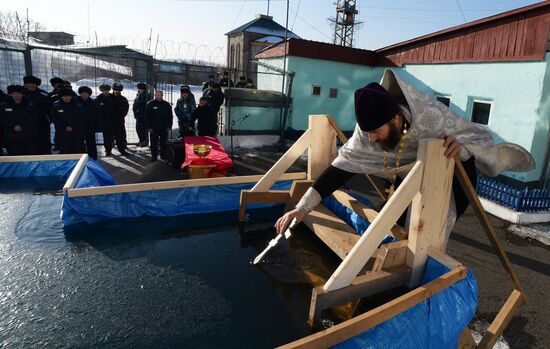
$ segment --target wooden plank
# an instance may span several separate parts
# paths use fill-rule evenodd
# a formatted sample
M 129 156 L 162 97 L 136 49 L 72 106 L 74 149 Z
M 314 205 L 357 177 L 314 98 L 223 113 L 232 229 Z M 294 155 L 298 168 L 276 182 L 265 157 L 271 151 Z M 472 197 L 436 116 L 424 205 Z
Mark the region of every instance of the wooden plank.
M 518 22 L 516 38 L 514 52 L 513 56 L 516 57 L 520 56 L 523 54 L 522 49 L 524 37 L 523 38 L 524 33 L 525 23 L 525 17 L 521 16 Z
M 71 160 L 80 160 L 83 154 L 60 154 L 58 155 L 36 155 L 14 156 L 0 156 L 0 163 L 22 162 L 41 161 L 48 161 Z
M 457 268 L 462 265 L 462 263 L 449 256 L 442 251 L 430 245 L 427 249 L 427 252 L 429 256 L 445 266 L 451 270 Z
M 495 45 L 494 51 L 493 55 L 496 57 L 500 57 L 501 55 L 501 51 L 503 44 L 504 46 L 503 41 L 504 29 L 507 28 L 507 24 L 503 24 L 496 26 Z
M 464 330 L 459 338 L 458 345 L 458 349 L 475 349 L 477 346 L 473 337 L 472 334 L 471 330 L 466 326 Z
M 75 197 L 99 195 L 103 195 L 154 190 L 175 189 L 182 188 L 229 184 L 250 183 L 256 182 L 262 178 L 262 175 L 245 176 L 225 177 L 185 180 L 142 183 L 127 184 L 87 188 L 69 189 L 67 193 L 69 197 Z M 307 175 L 303 172 L 297 173 L 288 173 L 281 176 L 278 180 L 293 180 L 304 179 Z
M 307 171 L 309 180 L 314 180 L 318 178 L 324 170 L 326 170 L 335 158 L 336 156 L 336 135 L 334 130 L 326 115 L 309 115 L 309 130 L 311 134 L 308 156 L 308 169 Z
M 323 205 L 319 205 L 318 207 L 304 217 L 303 222 L 334 252 L 342 259 L 345 258 L 360 238 L 360 236 L 348 225 Z
M 311 143 L 312 140 L 311 135 L 311 131 L 308 129 L 284 154 L 251 190 L 252 191 L 264 191 L 269 190 L 272 186 L 289 167 L 304 153 Z
M 492 348 L 504 330 L 505 329 L 523 301 L 523 297 L 521 292 L 517 290 L 513 290 L 512 294 L 509 297 L 504 305 L 499 312 L 496 317 L 487 330 L 481 341 L 478 346 L 478 348 L 483 349 L 488 349 Z
M 312 290 L 312 294 L 310 310 L 308 318 L 308 326 L 313 327 L 317 324 L 318 316 L 323 310 L 352 301 L 371 296 L 387 290 L 390 290 L 403 285 L 407 282 L 410 277 L 410 269 L 405 266 L 401 266 L 388 270 L 374 272 L 356 277 L 349 286 L 336 290 L 328 292 L 321 287 L 316 287 Z
M 344 287 L 350 284 L 351 280 L 356 276 L 373 254 L 377 247 L 388 231 L 395 223 L 407 207 L 420 188 L 423 169 L 423 163 L 418 161 L 411 171 L 406 177 L 395 193 L 389 200 L 378 215 L 347 256 L 330 278 L 324 286 L 324 290 L 333 290 Z
M 290 190 L 290 199 L 285 207 L 285 211 L 287 211 L 295 208 L 300 199 L 302 198 L 306 191 L 310 188 L 314 181 L 310 180 L 302 180 L 298 181 L 293 181 Z
M 343 205 L 350 209 L 371 223 L 375 219 L 378 214 L 378 212 L 370 208 L 364 204 L 347 193 L 341 190 L 337 190 L 332 194 L 336 200 L 337 200 Z M 404 228 L 396 224 L 394 224 L 389 233 L 399 240 L 406 239 L 408 235 L 408 231 Z
M 444 251 L 446 243 L 445 229 L 447 222 L 451 193 L 454 168 L 454 159 L 448 159 L 444 154 L 446 149 L 443 145 L 443 140 L 420 140 L 418 150 L 418 159 L 425 163 L 420 191 L 415 197 L 412 203 L 409 230 L 409 253 L 407 257 L 407 263 L 412 270 L 412 275 L 409 287 L 414 287 L 419 284 L 424 271 L 427 257 L 427 247 L 431 245 Z
M 379 249 L 378 255 L 373 266 L 372 271 L 375 272 L 386 270 L 400 266 L 406 265 L 406 259 L 408 247 L 408 240 L 403 240 L 401 241 L 395 242 L 381 245 Z
M 468 270 L 464 267 L 460 267 L 447 273 L 425 285 L 419 287 L 385 304 L 337 325 L 298 340 L 279 347 L 281 349 L 291 349 L 306 348 L 310 349 L 325 348 L 331 347 L 357 335 L 403 312 L 465 278 Z
M 244 222 L 246 218 L 245 210 L 247 204 L 258 203 L 288 203 L 290 199 L 290 192 L 286 190 L 271 190 L 264 192 L 252 192 L 248 190 L 241 190 L 240 196 L 239 217 L 239 222 Z
M 75 185 L 82 172 L 85 167 L 88 160 L 88 154 L 82 154 L 79 160 L 75 166 L 72 171 L 63 187 L 63 191 L 65 192 L 70 189 L 74 188 Z
M 506 55 L 504 56 L 508 57 L 512 57 L 514 55 L 516 39 L 517 39 L 517 34 L 518 20 L 514 20 L 516 21 L 511 22 L 510 27 L 507 46 Z
M 508 274 L 515 288 L 520 291 L 526 304 L 528 303 L 527 297 L 507 255 L 498 238 L 495 230 L 480 202 L 476 192 L 458 156 L 455 156 L 455 173 L 470 203 L 490 241 L 494 248 L 501 263 Z

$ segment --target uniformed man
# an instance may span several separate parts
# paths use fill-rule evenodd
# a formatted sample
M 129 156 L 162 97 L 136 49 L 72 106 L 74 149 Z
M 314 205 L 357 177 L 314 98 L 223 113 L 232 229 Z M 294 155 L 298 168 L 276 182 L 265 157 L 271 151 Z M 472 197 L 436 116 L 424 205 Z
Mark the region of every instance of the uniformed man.
M 76 99 L 77 103 L 80 104 L 83 116 L 83 124 L 85 145 L 87 154 L 96 161 L 97 159 L 97 149 L 95 133 L 99 131 L 99 117 L 96 102 L 91 98 L 92 92 L 91 88 L 87 86 L 81 86 L 78 90 L 79 95 Z
M 247 84 L 246 78 L 245 76 L 241 76 L 239 80 L 240 81 L 236 83 L 235 87 L 238 88 L 245 88 Z
M 222 79 L 219 81 L 219 85 L 222 87 L 234 87 L 234 84 L 232 80 L 228 78 L 230 77 L 229 76 L 228 72 L 224 72 L 223 75 Z
M 170 104 L 166 101 L 163 100 L 163 91 L 157 90 L 155 93 L 155 98 L 146 104 L 146 121 L 151 141 L 151 153 L 152 157 L 151 162 L 156 161 L 159 154 L 158 144 L 160 140 L 161 157 L 164 157 L 167 146 L 168 133 L 170 132 L 172 127 L 173 117 Z
M 176 106 L 174 110 L 178 120 L 179 132 L 180 138 L 184 136 L 193 135 L 194 133 L 194 124 L 192 121 L 192 115 L 196 108 L 196 104 L 194 96 L 191 92 L 189 85 L 183 85 L 180 89 L 181 94 L 181 98 L 178 99 Z
M 107 84 L 103 84 L 99 86 L 101 93 L 96 99 L 96 102 L 98 110 L 101 129 L 103 133 L 104 145 L 107 157 L 112 155 L 113 139 L 116 140 L 117 149 L 122 155 L 126 155 L 124 140 L 124 136 L 116 110 L 116 101 L 114 95 L 110 94 L 111 86 Z
M 217 114 L 215 110 L 207 103 L 207 99 L 204 97 L 200 97 L 199 104 L 192 116 L 192 121 L 193 125 L 198 120 L 197 124 L 198 132 L 199 136 L 216 136 L 217 132 Z
M 51 154 L 51 121 L 49 118 L 49 109 L 51 106 L 51 102 L 47 92 L 39 88 L 41 84 L 41 79 L 29 74 L 23 78 L 25 92 L 24 93 L 28 100 L 35 108 L 37 112 L 36 126 L 38 133 L 37 154 Z
M 117 119 L 119 123 L 118 128 L 122 133 L 124 148 L 124 153 L 126 153 L 127 135 L 125 125 L 125 118 L 128 113 L 129 109 L 129 103 L 126 97 L 125 98 L 122 94 L 123 87 L 122 83 L 116 82 L 113 85 L 113 94 L 115 98 L 115 111 Z
M 55 127 L 55 134 L 54 141 L 61 154 L 76 154 L 85 152 L 84 137 L 84 118 L 81 106 L 73 96 L 74 92 L 70 89 L 66 88 L 61 88 L 58 92 L 60 99 L 53 104 L 50 112 L 50 116 Z
M 59 89 L 63 86 L 64 82 L 64 80 L 58 77 L 52 77 L 54 78 L 50 79 L 50 84 L 52 85 L 53 89 L 52 91 L 47 94 L 50 99 L 51 104 L 59 99 L 59 95 L 58 93 Z
M 24 95 L 24 87 L 20 85 L 10 85 L 7 89 L 9 95 L 6 99 L 0 106 L 0 119 L 4 133 L 4 142 L 9 155 L 32 155 L 36 154 L 37 135 L 36 118 L 37 113 L 36 110 Z
M 208 77 L 208 81 L 206 81 L 203 85 L 202 91 L 204 92 L 205 90 L 209 88 L 209 84 L 213 84 L 215 82 L 214 78 L 215 79 L 214 75 L 209 75 Z
M 224 101 L 225 95 L 221 90 L 220 85 L 221 84 L 215 83 L 210 90 L 206 96 L 206 98 L 210 107 L 215 110 L 217 114 L 219 110 Z
M 149 141 L 148 132 L 147 128 L 145 124 L 145 114 L 147 102 L 150 100 L 149 94 L 146 91 L 146 84 L 141 82 L 137 84 L 137 94 L 134 100 L 133 104 L 133 108 L 134 117 L 136 121 L 136 132 L 138 136 L 139 140 L 138 147 L 144 147 L 148 146 Z

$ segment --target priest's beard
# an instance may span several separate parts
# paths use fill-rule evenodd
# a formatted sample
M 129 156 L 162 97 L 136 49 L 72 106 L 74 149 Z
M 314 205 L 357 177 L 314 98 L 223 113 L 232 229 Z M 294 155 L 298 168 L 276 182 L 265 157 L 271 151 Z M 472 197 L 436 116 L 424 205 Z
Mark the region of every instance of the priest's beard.
M 402 135 L 402 132 L 395 126 L 393 122 L 389 122 L 388 124 L 389 128 L 388 137 L 384 140 L 379 142 L 380 147 L 385 151 L 393 151 L 398 144 L 400 143 Z

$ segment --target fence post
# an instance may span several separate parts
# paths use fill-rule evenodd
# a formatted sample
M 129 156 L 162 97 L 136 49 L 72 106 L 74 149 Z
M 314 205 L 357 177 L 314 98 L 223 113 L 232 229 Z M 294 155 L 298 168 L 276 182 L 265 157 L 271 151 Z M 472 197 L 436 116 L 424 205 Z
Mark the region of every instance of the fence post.
M 23 53 L 24 57 L 25 71 L 26 75 L 31 75 L 33 74 L 32 67 L 32 59 L 31 50 L 30 46 L 27 45 L 24 52 Z

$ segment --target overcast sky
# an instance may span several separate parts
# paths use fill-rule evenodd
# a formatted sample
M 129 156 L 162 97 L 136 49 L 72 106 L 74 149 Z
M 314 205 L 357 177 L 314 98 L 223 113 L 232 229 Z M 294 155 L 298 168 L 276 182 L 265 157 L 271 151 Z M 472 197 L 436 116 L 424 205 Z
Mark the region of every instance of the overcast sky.
M 78 41 L 96 40 L 96 34 L 100 44 L 123 43 L 135 48 L 156 53 L 157 58 L 203 59 L 225 63 L 225 33 L 253 19 L 256 13 L 267 13 L 267 0 L 200 0 L 195 1 L 183 0 L 130 1 L 124 0 L 82 0 L 69 2 L 16 0 L 12 1 L 2 1 L 2 10 L 16 11 L 24 15 L 29 9 L 29 17 L 43 24 L 49 30 L 59 30 L 78 35 Z M 358 0 L 358 21 L 363 22 L 356 32 L 356 48 L 375 49 L 460 24 L 539 2 L 524 0 L 501 0 L 497 1 L 481 0 Z M 332 28 L 328 19 L 335 16 L 335 0 L 290 0 L 289 28 L 304 39 L 328 42 L 332 40 Z M 285 25 L 286 13 L 286 0 L 271 0 L 270 13 L 279 24 Z M 152 28 L 152 44 L 148 44 Z

